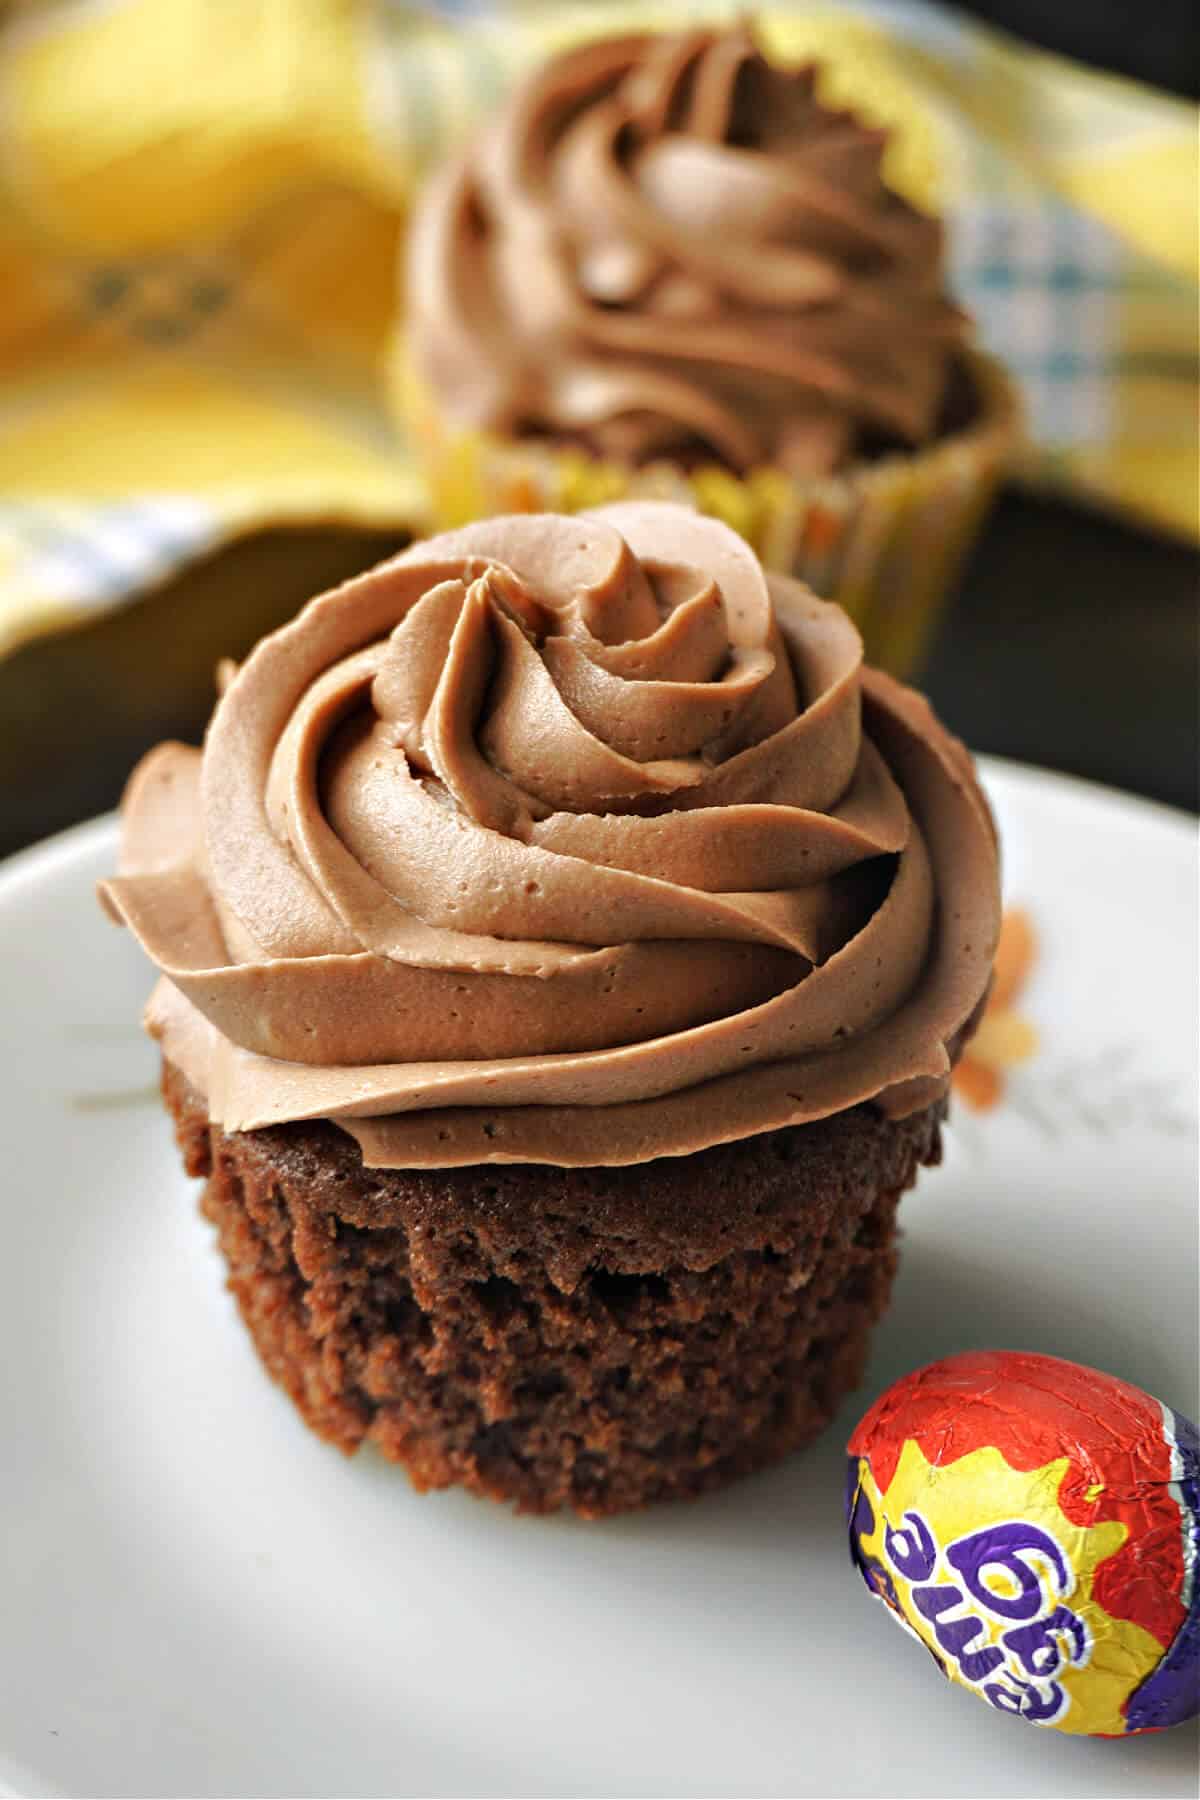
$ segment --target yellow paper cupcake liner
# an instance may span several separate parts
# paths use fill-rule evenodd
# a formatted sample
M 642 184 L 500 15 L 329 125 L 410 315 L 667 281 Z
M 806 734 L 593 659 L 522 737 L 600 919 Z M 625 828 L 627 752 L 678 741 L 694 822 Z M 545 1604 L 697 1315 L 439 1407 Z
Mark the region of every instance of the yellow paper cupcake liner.
M 822 597 L 839 602 L 859 626 L 870 662 L 905 677 L 917 667 L 943 604 L 1019 439 L 1019 410 L 1013 385 L 997 362 L 975 351 L 967 362 L 977 401 L 972 424 L 912 454 L 895 454 L 819 481 L 798 481 L 777 468 L 760 468 L 741 478 L 718 466 L 684 470 L 667 461 L 633 468 L 539 440 L 508 440 L 448 423 L 401 349 L 394 364 L 394 386 L 401 413 L 428 482 L 433 527 L 442 530 L 495 514 L 530 511 L 573 512 L 627 497 L 677 500 L 724 521 L 748 541 L 766 566 L 801 578 Z

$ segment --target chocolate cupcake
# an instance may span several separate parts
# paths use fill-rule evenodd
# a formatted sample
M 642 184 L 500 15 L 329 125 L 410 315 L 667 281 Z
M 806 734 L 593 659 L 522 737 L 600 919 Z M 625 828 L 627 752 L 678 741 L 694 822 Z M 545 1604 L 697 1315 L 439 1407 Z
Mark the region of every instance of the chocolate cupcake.
M 921 1164 L 937 1160 L 951 1064 L 986 994 L 999 922 L 995 833 L 967 755 L 914 692 L 862 666 L 860 639 L 844 613 L 762 566 L 731 529 L 675 505 L 629 502 L 586 515 L 503 517 L 432 539 L 321 598 L 260 644 L 224 690 L 201 751 L 160 745 L 130 779 L 119 872 L 101 892 L 162 972 L 147 1017 L 164 1055 L 164 1093 L 229 1264 L 231 1285 L 265 1363 L 315 1429 L 350 1451 L 369 1438 L 425 1487 L 458 1483 L 527 1508 L 600 1514 L 707 1489 L 806 1442 L 856 1381 L 894 1270 L 894 1208 Z
M 901 673 L 913 660 L 1014 439 L 1015 409 L 1008 381 L 972 348 L 968 319 L 945 293 L 942 224 L 895 193 L 880 172 L 887 134 L 817 99 L 815 69 L 773 66 L 745 26 L 591 42 L 557 56 L 521 87 L 491 127 L 428 187 L 410 234 L 407 322 L 396 360 L 402 409 L 429 475 L 437 521 L 445 526 L 500 510 L 572 511 L 625 495 L 683 498 L 739 529 L 769 566 L 802 577 L 852 612 L 874 659 Z

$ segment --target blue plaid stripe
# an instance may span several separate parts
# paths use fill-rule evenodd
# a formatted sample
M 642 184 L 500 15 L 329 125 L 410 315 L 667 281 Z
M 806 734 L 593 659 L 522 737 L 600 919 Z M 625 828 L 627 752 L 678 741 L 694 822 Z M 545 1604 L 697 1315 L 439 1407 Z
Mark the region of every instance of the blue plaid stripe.
M 952 277 L 964 304 L 975 316 L 982 338 L 1021 381 L 1033 436 L 1074 443 L 1092 441 L 1107 430 L 1116 323 L 1115 300 L 1121 289 L 1119 274 L 1124 252 L 1072 209 L 1027 195 L 1024 204 L 978 200 L 963 210 L 950 235 Z
M 207 507 L 186 497 L 164 497 L 141 502 L 94 503 L 21 500 L 0 502 L 0 534 L 27 546 L 30 577 L 38 587 L 83 606 L 105 606 L 147 584 L 212 546 L 219 536 L 219 523 Z

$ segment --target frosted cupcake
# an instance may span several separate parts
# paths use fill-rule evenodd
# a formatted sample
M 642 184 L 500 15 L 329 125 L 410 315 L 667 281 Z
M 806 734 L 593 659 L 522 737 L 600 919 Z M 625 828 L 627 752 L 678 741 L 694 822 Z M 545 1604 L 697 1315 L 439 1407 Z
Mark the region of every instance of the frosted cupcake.
M 230 1283 L 265 1363 L 315 1429 L 350 1451 L 369 1438 L 425 1487 L 458 1483 L 527 1508 L 601 1514 L 710 1488 L 798 1447 L 821 1429 L 858 1376 L 893 1274 L 895 1205 L 921 1164 L 937 1161 L 950 1069 L 987 991 L 998 927 L 997 845 L 968 756 L 911 690 L 864 668 L 853 624 L 794 581 L 768 575 L 727 526 L 671 505 L 629 502 L 589 515 L 503 517 L 430 540 L 318 600 L 256 648 L 219 699 L 202 751 L 164 744 L 134 774 L 125 799 L 121 869 L 102 894 L 162 971 L 147 1017 L 164 1055 L 164 1092 L 229 1265 Z
M 945 293 L 942 225 L 889 189 L 880 172 L 886 134 L 818 102 L 814 69 L 772 66 L 745 27 L 595 41 L 556 57 L 522 86 L 490 128 L 428 187 L 412 227 L 406 330 L 396 358 L 402 406 L 428 473 L 440 524 L 506 510 L 573 510 L 628 494 L 686 499 L 737 528 L 769 566 L 800 576 L 852 612 L 874 658 L 900 671 L 913 660 L 1013 443 L 1013 393 L 998 368 L 972 349 L 968 319 Z

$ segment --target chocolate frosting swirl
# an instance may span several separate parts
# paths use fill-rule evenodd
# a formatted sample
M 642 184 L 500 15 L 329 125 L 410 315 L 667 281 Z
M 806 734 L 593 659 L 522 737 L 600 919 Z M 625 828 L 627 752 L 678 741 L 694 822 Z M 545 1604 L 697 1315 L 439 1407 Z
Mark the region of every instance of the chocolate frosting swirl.
M 998 925 L 997 862 L 990 820 L 965 753 L 910 690 L 861 668 L 861 644 L 848 618 L 793 581 L 765 575 L 751 550 L 726 526 L 674 505 L 632 502 L 572 518 L 538 515 L 495 519 L 428 541 L 320 599 L 257 647 L 218 701 L 203 753 L 165 744 L 136 770 L 125 800 L 121 871 L 101 892 L 163 972 L 150 1023 L 228 1130 L 328 1116 L 356 1135 L 369 1162 L 407 1166 L 500 1160 L 610 1163 L 677 1153 L 876 1099 L 899 1112 L 924 1103 L 945 1086 L 951 1046 L 985 992 Z
M 413 226 L 409 288 L 411 353 L 416 370 L 454 422 L 499 433 L 577 440 L 595 453 L 635 465 L 655 458 L 716 461 L 740 473 L 770 463 L 803 477 L 824 475 L 876 444 L 920 445 L 935 433 L 966 320 L 944 293 L 942 227 L 887 187 L 879 172 L 886 134 L 815 100 L 813 68 L 783 69 L 765 60 L 745 27 L 596 41 L 556 57 L 526 84 L 464 158 L 432 182 Z

